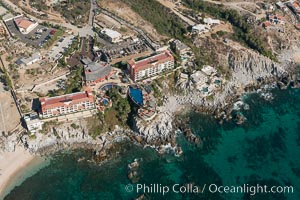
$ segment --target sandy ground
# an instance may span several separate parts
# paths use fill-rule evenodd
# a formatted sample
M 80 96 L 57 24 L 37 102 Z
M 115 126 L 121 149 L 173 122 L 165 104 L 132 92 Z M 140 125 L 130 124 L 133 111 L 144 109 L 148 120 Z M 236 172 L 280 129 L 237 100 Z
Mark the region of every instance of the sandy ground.
M 300 52 L 298 52 L 294 54 L 294 60 L 296 63 L 300 63 Z
M 17 127 L 20 122 L 20 116 L 17 110 L 16 106 L 10 93 L 11 92 L 3 92 L 1 93 L 0 94 L 0 132 L 4 131 L 6 133 L 12 130 Z
M 0 153 L 0 199 L 3 199 L 6 194 L 18 183 L 22 182 L 28 176 L 27 171 L 21 173 L 25 167 L 28 167 L 28 165 L 33 165 L 29 163 L 34 163 L 35 166 L 40 165 L 43 161 L 43 159 L 39 157 L 31 155 L 31 154 L 21 147 L 17 147 L 15 151 L 15 152 Z
M 140 16 L 138 14 L 131 10 L 129 6 L 122 2 L 118 0 L 107 0 L 103 1 L 100 1 L 98 4 L 102 7 L 117 15 L 125 20 L 142 29 L 150 35 L 155 41 L 159 41 L 166 38 L 166 37 L 160 35 L 153 26 L 152 24 L 146 21 Z

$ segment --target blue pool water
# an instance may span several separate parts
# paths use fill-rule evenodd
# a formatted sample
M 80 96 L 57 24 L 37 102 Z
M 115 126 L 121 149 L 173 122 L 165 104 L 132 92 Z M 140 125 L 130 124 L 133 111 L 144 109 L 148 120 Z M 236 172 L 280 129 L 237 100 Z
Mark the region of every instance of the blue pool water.
M 143 97 L 141 89 L 135 88 L 130 87 L 129 90 L 129 92 L 130 96 L 135 103 L 140 106 L 144 105 L 143 104 Z
M 108 100 L 107 99 L 103 99 L 102 102 L 105 106 L 108 105 Z
M 100 89 L 100 90 L 105 91 L 107 91 L 115 87 L 121 87 L 114 83 L 109 83 L 105 85 L 103 85 Z

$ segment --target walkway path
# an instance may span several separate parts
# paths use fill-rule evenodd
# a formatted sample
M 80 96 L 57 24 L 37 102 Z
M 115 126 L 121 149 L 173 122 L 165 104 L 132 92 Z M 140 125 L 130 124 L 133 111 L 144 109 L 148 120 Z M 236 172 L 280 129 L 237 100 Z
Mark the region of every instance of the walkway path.
M 178 11 L 176 8 L 176 5 L 172 2 L 168 0 L 156 0 L 160 3 L 166 7 L 172 10 L 173 14 L 174 13 L 186 23 L 191 26 L 194 26 L 196 23 L 190 19 L 186 17 L 179 12 Z
M 1 116 L 0 114 L 2 121 L 1 119 L 2 123 L 2 127 L 4 132 L 6 133 L 7 132 L 4 118 L 2 106 L 2 104 L 0 101 L 0 110 Z
M 253 2 L 248 2 L 244 1 L 236 2 L 224 2 L 209 0 L 205 0 L 203 1 L 209 2 L 214 4 L 223 5 L 229 6 L 237 9 L 238 10 L 246 12 L 252 15 L 256 16 L 256 14 L 252 12 L 241 7 L 240 5 L 249 5 L 257 7 L 255 8 L 260 8 Z
M 29 17 L 35 20 L 40 23 L 45 22 L 51 23 L 52 24 L 61 26 L 71 30 L 74 34 L 74 35 L 78 34 L 81 36 L 91 35 L 93 36 L 94 34 L 93 27 L 89 25 L 86 26 L 82 28 L 78 28 L 78 27 L 66 22 L 60 23 L 54 22 L 48 19 L 47 20 L 43 20 L 36 17 L 27 13 L 21 9 L 18 5 L 13 4 L 11 1 L 7 0 L 1 0 L 1 2 L 2 2 L 10 7 L 16 12 L 23 14 L 25 14 Z M 95 0 L 90 0 L 93 1 Z M 91 9 L 92 10 L 94 7 Z

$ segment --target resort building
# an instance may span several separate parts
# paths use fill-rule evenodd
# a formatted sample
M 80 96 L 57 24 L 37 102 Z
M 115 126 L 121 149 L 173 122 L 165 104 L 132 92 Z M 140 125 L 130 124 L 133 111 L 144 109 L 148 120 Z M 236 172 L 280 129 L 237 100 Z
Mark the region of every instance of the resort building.
M 32 114 L 24 116 L 24 120 L 26 124 L 26 126 L 28 130 L 31 134 L 33 134 L 37 132 L 42 129 L 43 122 L 39 119 L 38 115 L 34 114 Z
M 217 71 L 216 69 L 208 65 L 204 65 L 202 69 L 201 70 L 204 74 L 208 76 L 212 76 L 216 75 Z
M 173 52 L 174 52 L 178 55 L 179 55 L 182 61 L 184 61 L 191 57 L 192 54 L 191 51 L 190 47 L 183 43 L 179 40 L 175 39 L 177 40 L 174 40 L 170 42 L 170 46 Z
M 164 52 L 157 54 L 151 55 L 145 58 L 133 59 L 129 61 L 127 66 L 130 76 L 133 81 L 139 81 L 146 78 L 155 76 L 161 73 L 166 70 L 169 70 L 174 68 L 174 58 L 170 52 L 168 51 L 164 51 Z
M 80 61 L 84 64 L 84 75 L 83 79 L 86 85 L 89 86 L 95 85 L 95 84 L 103 81 L 109 78 L 113 73 L 112 67 L 107 63 L 105 62 L 94 62 L 89 59 L 90 58 L 85 58 Z
M 207 74 L 206 76 L 203 72 L 200 71 L 198 71 L 196 72 L 191 75 L 191 79 L 193 83 L 197 85 L 201 85 L 205 84 L 208 80 Z
M 33 30 L 38 26 L 38 22 L 33 21 L 23 17 L 24 16 L 22 16 L 14 18 L 14 22 L 18 29 L 22 34 L 27 34 L 31 32 Z
M 83 92 L 79 92 L 65 95 L 48 98 L 40 98 L 41 108 L 40 112 L 41 116 L 41 117 L 46 118 L 54 117 L 62 115 L 65 115 L 81 111 L 90 110 L 95 108 L 94 98 L 92 92 L 89 90 L 87 90 Z
M 117 43 L 121 41 L 122 41 L 122 36 L 119 32 L 109 29 L 104 29 L 100 31 L 100 35 L 104 38 L 111 42 L 112 43 Z

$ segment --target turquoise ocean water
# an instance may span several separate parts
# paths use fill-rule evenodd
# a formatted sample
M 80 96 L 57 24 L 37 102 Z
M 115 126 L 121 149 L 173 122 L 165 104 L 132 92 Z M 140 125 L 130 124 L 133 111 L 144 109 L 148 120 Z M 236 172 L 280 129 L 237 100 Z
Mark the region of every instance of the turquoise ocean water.
M 52 158 L 50 165 L 44 168 L 17 187 L 7 196 L 4 200 L 36 200 L 99 199 L 103 200 L 134 199 L 140 195 L 135 192 L 126 192 L 126 185 L 131 183 L 127 177 L 128 165 L 136 158 L 143 158 L 138 169 L 138 183 L 147 185 L 154 184 L 171 187 L 175 184 L 186 186 L 192 184 L 201 188 L 206 184 L 204 193 L 179 193 L 169 192 L 163 196 L 162 194 L 155 194 L 148 192 L 145 196 L 149 199 L 192 199 L 215 200 L 221 199 L 236 200 L 300 200 L 300 89 L 291 89 L 280 91 L 275 88 L 272 92 L 274 98 L 271 102 L 265 101 L 256 94 L 246 95 L 243 100 L 249 105 L 250 109 L 241 111 L 247 119 L 243 125 L 237 125 L 233 122 L 227 122 L 220 126 L 212 117 L 196 113 L 190 113 L 191 128 L 204 142 L 202 147 L 198 147 L 186 141 L 183 136 L 178 136 L 178 143 L 182 146 L 184 153 L 180 158 L 172 155 L 159 155 L 153 150 L 149 148 L 144 149 L 127 142 L 119 144 L 122 149 L 117 157 L 99 166 L 86 161 L 78 162 L 78 158 L 90 156 L 92 152 L 79 151 L 59 153 Z M 227 186 L 253 185 L 280 186 L 293 186 L 293 193 L 287 194 L 260 193 L 255 195 L 246 194 L 218 193 L 210 193 L 208 188 L 211 184 Z M 137 184 L 133 184 L 134 190 Z

